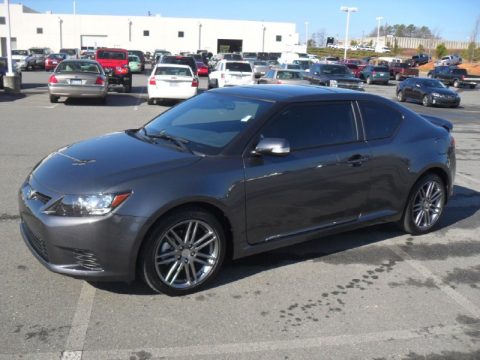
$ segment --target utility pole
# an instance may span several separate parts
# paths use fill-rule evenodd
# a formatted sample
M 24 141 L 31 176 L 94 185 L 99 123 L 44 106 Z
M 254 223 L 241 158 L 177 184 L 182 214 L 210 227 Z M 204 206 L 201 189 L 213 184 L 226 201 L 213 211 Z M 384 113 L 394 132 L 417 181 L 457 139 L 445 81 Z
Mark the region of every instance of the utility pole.
M 12 56 L 11 41 L 11 32 L 10 13 L 9 0 L 5 0 L 6 16 L 5 16 L 7 31 L 6 43 L 7 51 L 7 72 L 4 78 L 4 87 L 7 92 L 12 92 L 16 93 L 20 92 L 20 88 L 21 86 L 20 81 L 20 77 L 13 72 Z
M 349 27 L 350 13 L 353 12 L 357 12 L 359 8 L 353 7 L 342 6 L 340 9 L 341 11 L 346 12 L 347 12 L 347 16 L 346 29 L 345 35 L 344 50 L 344 59 L 345 61 L 347 57 L 348 41 L 348 35 Z

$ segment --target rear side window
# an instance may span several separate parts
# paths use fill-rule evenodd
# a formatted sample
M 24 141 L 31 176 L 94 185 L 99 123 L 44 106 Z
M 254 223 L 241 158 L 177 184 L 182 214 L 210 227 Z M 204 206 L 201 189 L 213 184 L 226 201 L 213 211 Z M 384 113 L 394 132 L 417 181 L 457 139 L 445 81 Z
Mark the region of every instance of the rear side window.
M 126 55 L 124 52 L 112 51 L 98 51 L 97 56 L 98 59 L 105 59 L 122 60 L 126 60 Z
M 353 142 L 357 140 L 357 134 L 353 112 L 350 102 L 333 102 L 331 103 L 318 103 L 309 105 L 303 104 L 292 105 L 279 114 L 267 125 L 262 133 L 263 137 L 288 139 L 292 150 L 297 150 L 328 145 L 333 145 Z
M 391 137 L 399 126 L 402 120 L 402 115 L 397 111 L 382 103 L 366 101 L 360 101 L 359 103 L 365 128 L 366 136 L 367 140 L 373 140 Z
M 155 71 L 155 75 L 161 75 L 180 76 L 193 76 L 190 68 L 186 68 L 168 67 L 157 67 Z
M 465 69 L 452 69 L 452 74 L 459 75 L 467 75 L 467 70 Z
M 252 72 L 250 64 L 246 63 L 226 63 L 226 70 L 232 71 L 245 72 Z

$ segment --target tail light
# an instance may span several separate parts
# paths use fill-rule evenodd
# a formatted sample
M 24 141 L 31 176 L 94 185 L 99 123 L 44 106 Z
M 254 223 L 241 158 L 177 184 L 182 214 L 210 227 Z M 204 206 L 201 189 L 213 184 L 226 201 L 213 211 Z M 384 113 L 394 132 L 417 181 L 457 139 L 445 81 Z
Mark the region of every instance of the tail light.
M 53 73 L 50 77 L 48 82 L 51 84 L 55 84 L 59 82 L 58 81 L 55 75 Z
M 277 79 L 276 84 L 282 84 L 282 81 L 278 80 Z
M 191 86 L 194 87 L 198 87 L 199 85 L 198 78 L 197 80 L 196 78 L 192 80 Z
M 149 80 L 149 85 L 156 85 L 156 81 L 155 77 L 151 77 Z
M 105 83 L 104 77 L 103 79 L 101 76 L 98 76 L 95 82 L 95 85 L 104 85 Z

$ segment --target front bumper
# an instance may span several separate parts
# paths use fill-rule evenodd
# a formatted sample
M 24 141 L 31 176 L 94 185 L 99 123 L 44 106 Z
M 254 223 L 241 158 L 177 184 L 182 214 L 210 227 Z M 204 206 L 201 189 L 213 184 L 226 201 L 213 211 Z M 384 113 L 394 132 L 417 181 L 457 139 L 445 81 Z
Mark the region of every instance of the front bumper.
M 438 97 L 433 97 L 432 95 L 431 100 L 431 101 L 433 105 L 444 106 L 458 106 L 460 103 L 460 98 L 458 97 L 454 98 Z
M 63 217 L 44 214 L 43 210 L 60 196 L 41 186 L 32 178 L 29 184 L 42 196 L 32 199 L 25 199 L 21 190 L 19 194 L 19 207 L 21 220 L 20 229 L 24 241 L 33 254 L 45 267 L 54 272 L 78 278 L 94 280 L 125 281 L 133 280 L 135 276 L 136 245 L 139 231 L 145 223 L 146 218 L 111 214 L 106 216 L 80 217 Z M 47 202 L 44 196 L 51 197 Z

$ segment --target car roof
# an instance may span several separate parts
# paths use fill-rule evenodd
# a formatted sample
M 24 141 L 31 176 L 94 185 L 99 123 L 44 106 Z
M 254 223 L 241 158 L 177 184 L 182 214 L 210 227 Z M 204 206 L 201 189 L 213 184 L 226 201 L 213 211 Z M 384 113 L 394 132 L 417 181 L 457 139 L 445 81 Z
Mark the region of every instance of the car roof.
M 220 88 L 209 90 L 209 92 L 226 94 L 238 96 L 256 98 L 269 101 L 280 102 L 310 101 L 315 99 L 322 100 L 350 100 L 373 99 L 379 99 L 384 100 L 382 97 L 367 93 L 350 90 L 346 89 L 326 87 L 310 85 L 261 85 L 240 86 Z
M 63 63 L 76 62 L 80 62 L 87 63 L 96 64 L 100 65 L 97 61 L 89 59 L 66 59 L 61 62 Z
M 160 63 L 159 63 L 154 67 L 165 67 L 182 68 L 186 68 L 191 69 L 189 65 L 179 64 Z

